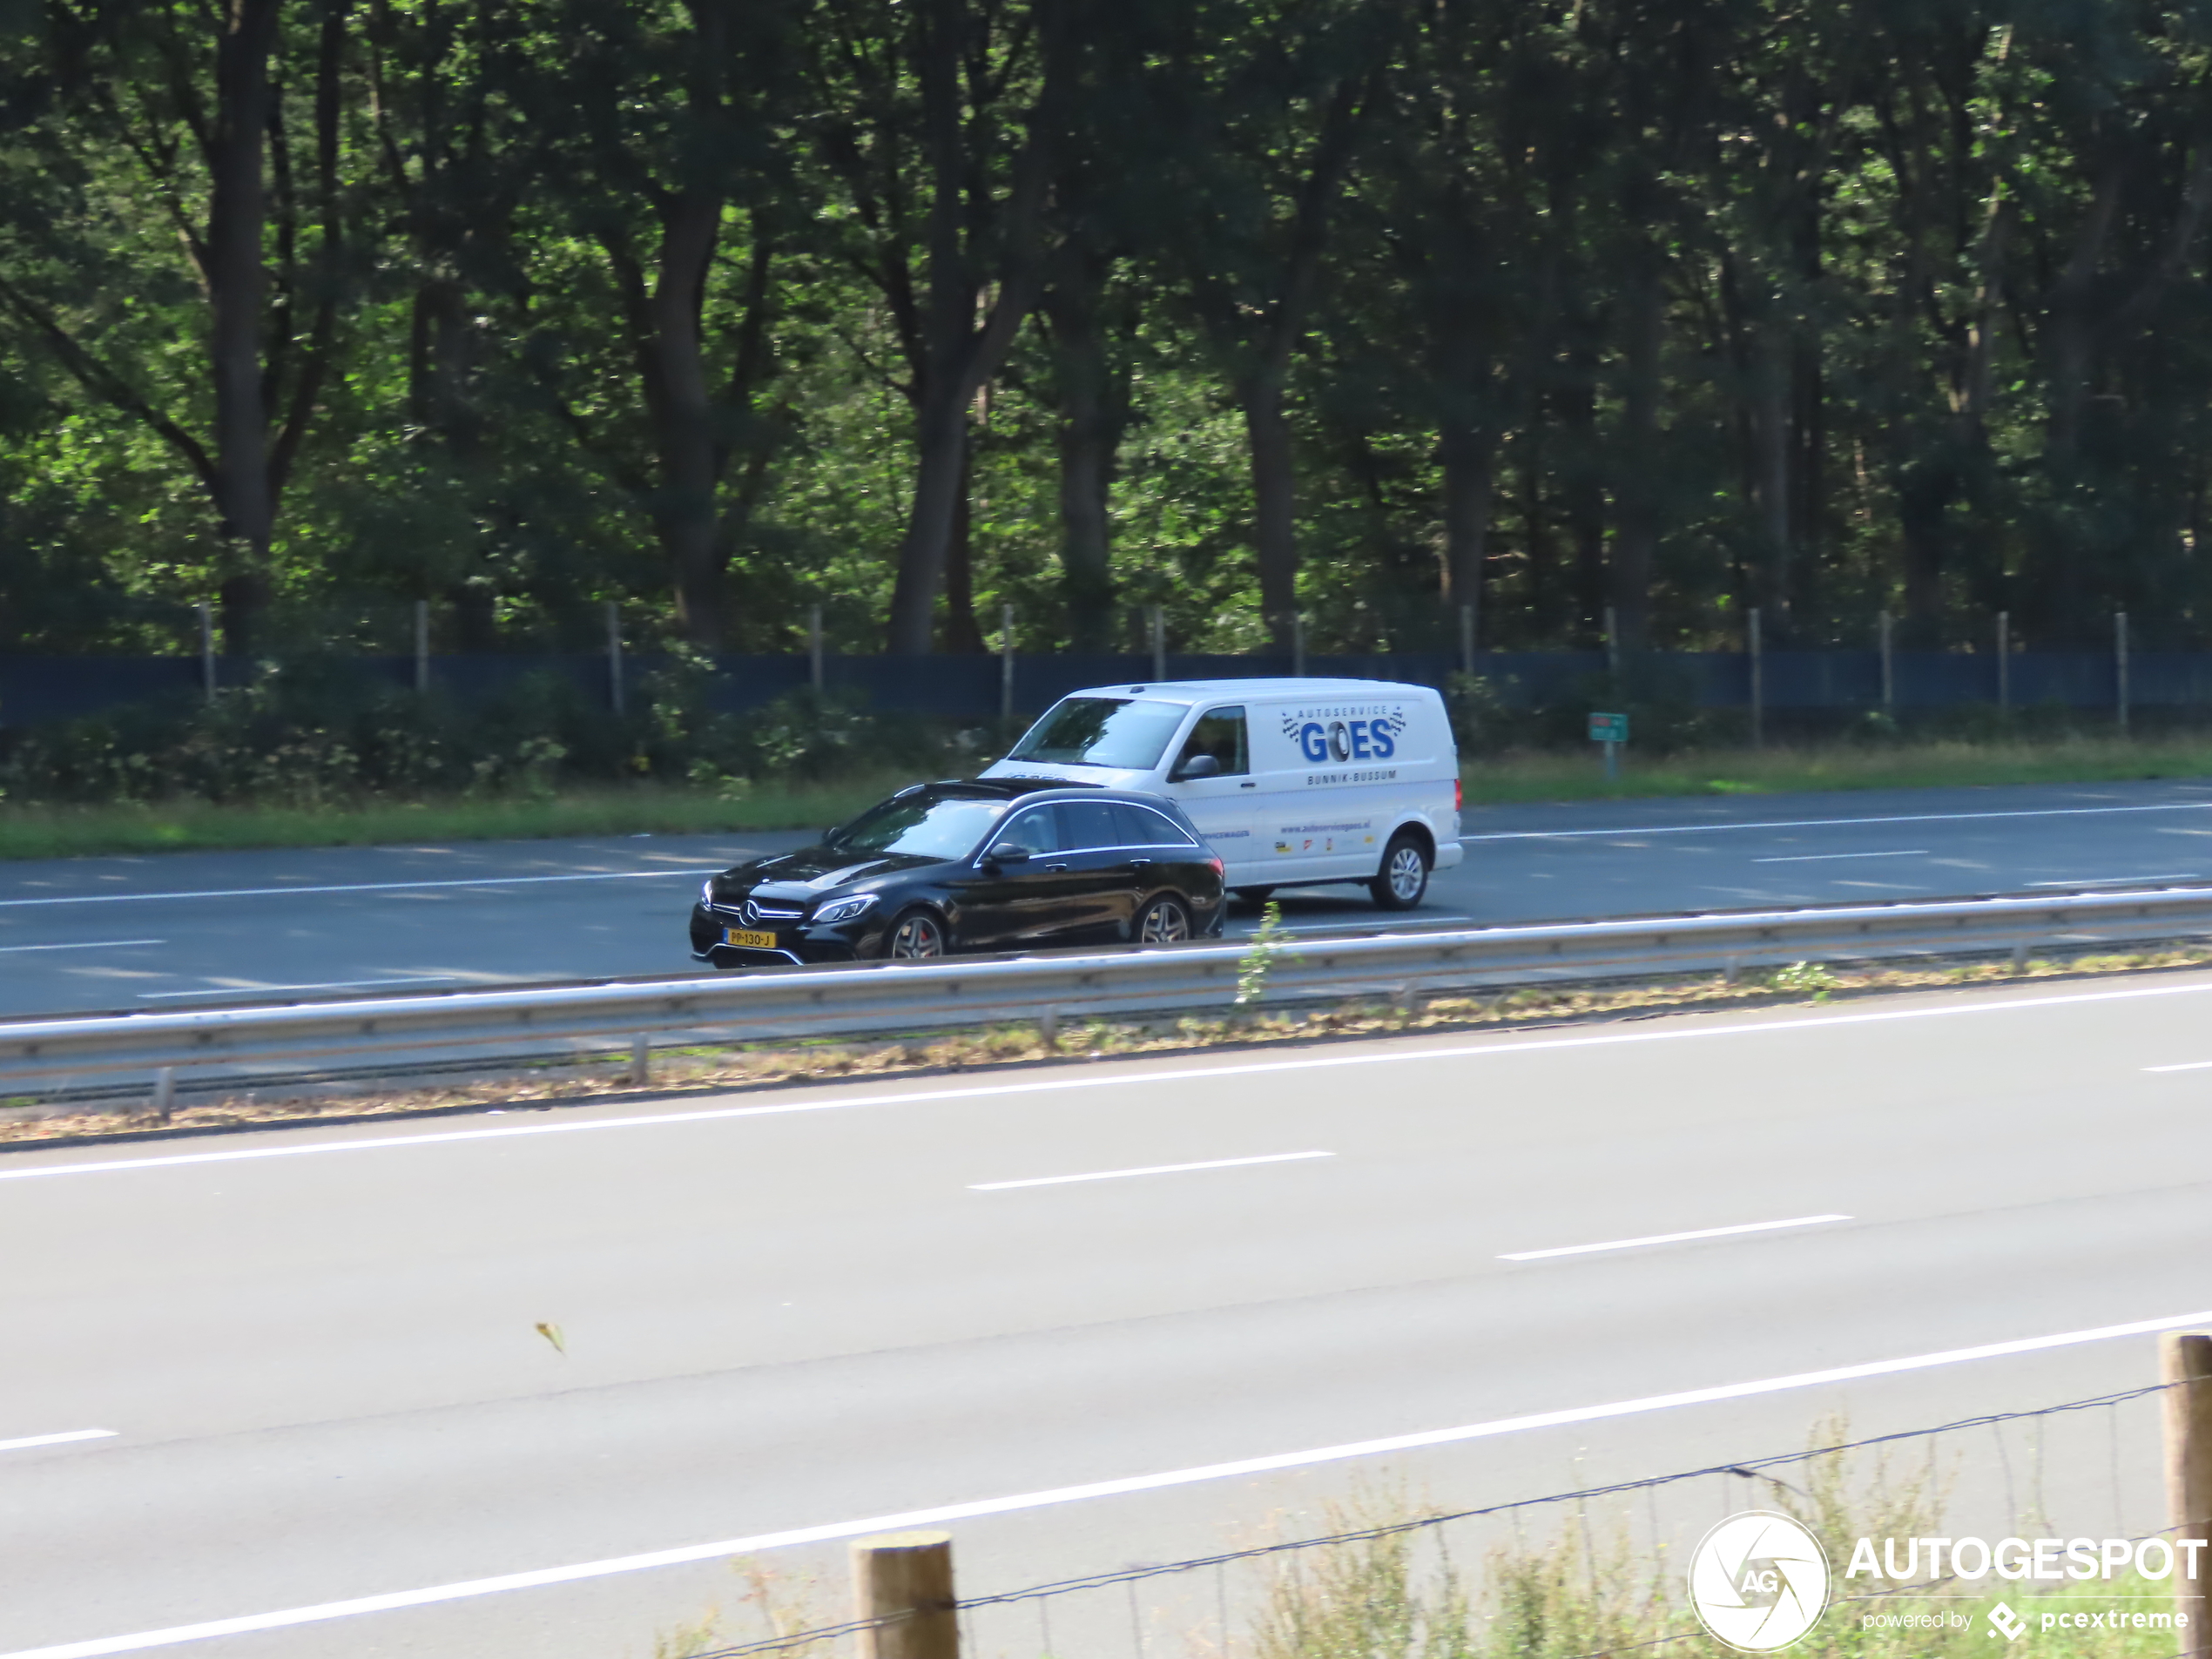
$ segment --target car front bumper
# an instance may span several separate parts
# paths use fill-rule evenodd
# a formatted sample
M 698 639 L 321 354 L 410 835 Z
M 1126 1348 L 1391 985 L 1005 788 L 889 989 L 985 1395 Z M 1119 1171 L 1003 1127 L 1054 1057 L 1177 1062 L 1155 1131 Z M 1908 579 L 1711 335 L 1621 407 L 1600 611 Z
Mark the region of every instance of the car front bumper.
M 765 927 L 745 930 L 739 920 L 711 910 L 703 903 L 694 902 L 689 928 L 693 959 L 722 968 L 851 961 L 883 954 L 884 919 L 872 912 L 845 923 L 824 925 L 783 922 L 772 926 L 777 945 L 772 948 L 730 945 L 724 937 L 728 931 L 772 931 Z

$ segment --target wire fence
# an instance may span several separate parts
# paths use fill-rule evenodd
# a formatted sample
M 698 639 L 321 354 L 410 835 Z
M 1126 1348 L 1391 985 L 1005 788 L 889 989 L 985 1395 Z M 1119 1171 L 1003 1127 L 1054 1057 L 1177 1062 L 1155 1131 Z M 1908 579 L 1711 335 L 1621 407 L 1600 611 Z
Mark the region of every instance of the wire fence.
M 1662 1595 L 1669 1556 L 1720 1518 L 1751 1507 L 1777 1508 L 1827 1527 L 1935 1526 L 1957 1506 L 1968 1523 L 2066 1538 L 2052 1520 L 2054 1488 L 2076 1528 L 2137 1545 L 2173 1534 L 2174 1526 L 2140 1528 L 2156 1483 L 2158 1424 L 2151 1409 L 2176 1383 L 2161 1383 L 2027 1409 L 1986 1413 L 1925 1427 L 1828 1441 L 1804 1448 L 1477 1506 L 1399 1514 L 1311 1535 L 1271 1541 L 1166 1561 L 1138 1563 L 956 1599 L 961 1653 L 968 1658 L 1108 1654 L 1117 1659 L 1158 1659 L 1158 1608 L 1149 1617 L 1139 1587 L 1210 1575 L 1202 1595 L 1184 1595 L 1178 1614 L 1186 1653 L 1221 1656 L 1244 1646 L 1277 1659 L 1339 1659 L 1344 1642 L 1298 1640 L 1300 1601 L 1312 1610 L 1359 1583 L 1359 1569 L 1302 1579 L 1303 1563 L 1428 1537 L 1440 1547 L 1426 1575 L 1430 1590 L 1448 1596 L 1460 1580 L 1453 1561 L 1469 1531 L 1488 1526 L 1492 1575 L 1550 1557 L 1555 1582 L 1602 1602 L 1608 1577 L 1633 1579 L 1642 1599 L 1628 1629 L 1584 1648 L 1546 1643 L 1540 1659 L 1602 1659 L 1709 1638 L 1679 1595 Z M 1989 1589 L 1959 1596 L 1959 1587 L 1988 1578 L 1956 1571 L 1855 1587 L 1830 1545 L 1836 1590 L 1828 1614 L 1920 1599 L 1993 1600 Z M 680 1659 L 754 1659 L 873 1634 L 913 1615 L 819 1623 L 721 1645 L 685 1645 Z M 1422 1615 L 1402 1606 L 1420 1575 L 1402 1557 L 1367 1594 L 1387 1615 L 1406 1658 L 1472 1649 L 1415 1639 Z M 1531 1543 L 1528 1521 L 1548 1514 L 1566 1519 L 1548 1538 Z M 1717 1509 L 1686 1499 L 1697 1482 L 1719 1482 Z M 1919 1447 L 1914 1472 L 1901 1477 L 1888 1460 L 1898 1449 Z M 1640 1558 L 1629 1562 L 1631 1532 L 1645 1533 Z M 1371 1642 L 1356 1644 L 1361 1659 L 1386 1659 Z M 2168 1659 L 2138 1643 L 2127 1659 Z M 1109 1609 L 1099 1599 L 1118 1589 L 1126 1607 Z M 1614 1506 L 1612 1534 L 1592 1510 Z M 1018 1608 L 1027 1628 L 1009 1628 L 1004 1616 Z M 1507 1649 L 1534 1654 L 1524 1641 Z

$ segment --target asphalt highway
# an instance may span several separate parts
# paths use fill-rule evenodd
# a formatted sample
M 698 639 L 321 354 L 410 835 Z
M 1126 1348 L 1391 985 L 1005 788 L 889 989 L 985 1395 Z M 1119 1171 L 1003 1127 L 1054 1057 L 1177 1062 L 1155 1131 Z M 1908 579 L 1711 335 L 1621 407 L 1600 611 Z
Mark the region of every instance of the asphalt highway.
M 947 1513 L 968 1594 L 1326 1528 L 1332 1504 L 1390 1494 L 1467 1507 L 1797 1449 L 1831 1413 L 1867 1435 L 2082 1398 L 2154 1380 L 2152 1325 L 2212 1322 L 2212 975 L 2174 975 L 1524 1032 L 1096 1064 L 378 1128 L 22 1154 L 0 1158 L 0 1656 L 147 1651 L 146 1633 L 219 1627 L 176 1649 L 225 1659 L 358 1659 L 389 1654 L 613 1659 L 742 1596 L 726 1557 L 753 1555 L 802 1611 L 842 1617 L 841 1536 L 880 1517 Z M 2098 1534 L 2160 1527 L 2154 1412 L 2113 1410 L 1932 1444 L 1959 1489 L 1955 1525 Z M 1203 1625 L 1212 1581 L 1110 1595 L 1082 1642 L 1080 1608 L 1005 1609 L 978 1624 L 971 1651 L 1136 1658 Z M 1624 1524 L 1667 1535 L 1744 1506 L 1761 1489 L 1719 1476 L 1635 1499 Z M 516 1575 L 516 1587 L 460 1594 L 441 1588 Z
M 755 853 L 798 845 L 799 835 L 733 835 L 76 860 L 0 867 L 0 1015 L 204 1004 L 226 998 L 691 971 L 684 918 L 703 874 Z M 1281 896 L 1290 925 L 1312 929 L 1554 919 L 1884 897 L 1916 897 L 2212 879 L 2212 784 L 2155 784 L 1943 790 L 1493 809 L 1467 814 L 1465 863 L 1436 877 L 1426 906 L 1411 916 L 1382 917 L 1357 888 L 1287 889 Z M 1232 931 L 1248 931 L 1258 917 L 1247 907 L 1232 916 Z

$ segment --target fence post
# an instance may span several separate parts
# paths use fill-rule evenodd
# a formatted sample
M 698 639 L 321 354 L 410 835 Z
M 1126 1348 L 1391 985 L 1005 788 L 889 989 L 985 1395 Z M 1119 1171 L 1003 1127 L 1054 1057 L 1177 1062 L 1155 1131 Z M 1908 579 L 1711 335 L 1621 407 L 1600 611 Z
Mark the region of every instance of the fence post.
M 200 628 L 200 648 L 203 688 L 206 698 L 211 702 L 214 699 L 217 688 L 217 670 L 212 605 L 202 601 L 197 606 Z
M 1474 606 L 1463 604 L 1459 607 L 1460 671 L 1471 678 L 1474 672 L 1474 656 L 1475 614 Z
M 615 715 L 621 717 L 626 712 L 618 604 L 610 599 L 604 604 L 610 707 Z
M 2008 711 L 2010 707 L 2009 664 L 2010 650 L 2008 610 L 2000 610 L 1997 617 L 1998 699 L 2000 711 Z
M 427 693 L 429 686 L 429 645 L 428 601 L 419 600 L 415 603 L 415 688 L 418 694 Z
M 2130 728 L 2130 683 L 2129 638 L 2128 613 L 2122 610 L 2115 614 L 2115 656 L 2117 730 L 2124 737 L 2128 735 Z
M 1167 677 L 1163 605 L 1156 604 L 1146 608 L 1150 652 L 1153 664 L 1152 678 L 1156 682 L 1164 682 Z
M 1878 617 L 1878 645 L 1880 658 L 1881 703 L 1885 711 L 1893 711 L 1895 700 L 1894 687 L 1893 617 L 1885 610 Z
M 822 627 L 822 607 L 818 604 L 810 607 L 808 620 L 808 646 L 810 670 L 810 683 L 815 694 L 819 697 L 825 690 L 825 675 Z
M 2188 1621 L 2181 1651 L 2195 1655 L 2212 1651 L 2212 1634 L 2206 1622 L 2212 1615 L 2212 1595 L 2207 1592 L 2208 1577 L 2212 1577 L 2212 1548 L 2184 1548 L 2187 1541 L 2212 1539 L 2212 1334 L 2168 1332 L 2160 1337 L 2161 1379 L 2167 1386 L 2163 1399 L 2168 1511 L 2177 1558 L 2174 1575 L 2177 1613 Z
M 162 1067 L 156 1069 L 152 1108 L 153 1113 L 159 1122 L 166 1123 L 172 1121 L 175 1103 L 176 1084 L 175 1069 L 172 1067 Z
M 1001 606 L 1001 682 L 1000 716 L 1001 722 L 1010 722 L 1014 704 L 1015 664 L 1014 651 L 1014 608 L 1009 603 Z
M 1292 626 L 1292 678 L 1305 678 L 1305 626 L 1302 611 L 1294 611 L 1291 617 Z
M 1754 606 L 1748 610 L 1748 640 L 1750 661 L 1750 684 L 1752 740 L 1755 749 L 1764 745 L 1764 662 L 1762 618 L 1761 607 Z
M 1603 610 L 1605 643 L 1608 671 L 1616 691 L 1620 691 L 1622 665 L 1616 608 L 1608 604 Z
M 911 1532 L 861 1539 L 852 1545 L 856 1620 L 865 1622 L 857 1639 L 858 1659 L 959 1659 L 959 1629 L 954 1589 L 950 1534 L 940 1532 Z

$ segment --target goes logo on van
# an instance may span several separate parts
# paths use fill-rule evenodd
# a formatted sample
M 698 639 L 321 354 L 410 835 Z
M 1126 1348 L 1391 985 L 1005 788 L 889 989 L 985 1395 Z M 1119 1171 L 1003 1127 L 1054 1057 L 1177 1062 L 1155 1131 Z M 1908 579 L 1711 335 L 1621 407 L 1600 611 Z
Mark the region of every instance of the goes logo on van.
M 1409 724 L 1402 710 L 1344 707 L 1301 710 L 1286 712 L 1283 718 L 1284 734 L 1298 743 L 1306 761 L 1316 764 L 1357 759 L 1387 759 L 1394 757 L 1397 741 Z

